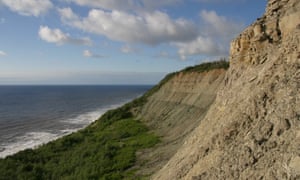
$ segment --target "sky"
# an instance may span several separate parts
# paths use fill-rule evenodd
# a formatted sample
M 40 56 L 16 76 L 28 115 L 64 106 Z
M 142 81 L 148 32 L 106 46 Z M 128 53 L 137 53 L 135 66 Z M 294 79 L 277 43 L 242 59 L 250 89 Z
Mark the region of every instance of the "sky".
M 230 41 L 240 33 L 245 28 L 263 14 L 266 4 L 266 0 L 0 0 L 0 85 L 47 84 L 61 84 L 65 85 L 76 84 L 82 85 L 93 84 L 155 84 L 168 73 L 180 70 L 185 67 L 228 57 Z

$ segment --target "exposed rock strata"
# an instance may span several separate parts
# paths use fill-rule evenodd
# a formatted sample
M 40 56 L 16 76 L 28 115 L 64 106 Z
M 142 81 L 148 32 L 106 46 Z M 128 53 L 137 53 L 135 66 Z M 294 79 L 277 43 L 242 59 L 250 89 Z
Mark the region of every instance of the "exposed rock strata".
M 201 120 L 206 114 L 211 104 L 214 102 L 218 88 L 224 79 L 226 70 L 222 69 L 217 69 L 207 72 L 199 73 L 195 72 L 191 73 L 180 73 L 176 75 L 170 80 L 156 93 L 148 99 L 148 101 L 141 111 L 141 116 L 144 122 L 160 136 L 162 137 L 162 143 L 152 149 L 138 153 L 139 161 L 142 165 L 145 162 L 148 162 L 143 165 L 142 171 L 138 172 L 138 174 L 151 174 L 155 171 L 159 170 L 172 156 L 181 145 L 185 137 L 192 132 L 193 129 L 198 126 Z
M 178 151 L 164 167 L 151 178 L 160 180 L 189 179 L 300 179 L 300 0 L 269 0 L 265 15 L 249 27 L 236 39 L 232 42 L 230 58 L 231 65 L 214 103 L 204 118 Z

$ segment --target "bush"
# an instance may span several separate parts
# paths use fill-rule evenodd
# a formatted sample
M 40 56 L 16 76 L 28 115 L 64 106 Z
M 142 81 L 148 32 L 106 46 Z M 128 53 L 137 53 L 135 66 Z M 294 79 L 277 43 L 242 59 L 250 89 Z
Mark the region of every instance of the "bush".
M 153 134 L 149 133 L 147 128 L 139 121 L 132 118 L 124 119 L 119 119 L 119 115 L 110 117 L 118 120 L 112 121 L 104 126 L 98 126 L 102 128 L 101 130 L 94 127 L 89 127 L 86 129 L 72 134 L 42 146 L 35 150 L 26 150 L 0 160 L 0 179 L 86 179 L 122 179 L 133 174 L 127 173 L 128 169 L 134 165 L 136 159 L 135 155 L 138 150 L 155 145 L 159 141 L 158 137 Z M 101 125 L 102 121 L 97 122 Z
M 176 72 L 167 75 L 160 83 L 151 89 L 141 97 L 134 100 L 117 109 L 106 112 L 103 116 L 86 128 L 77 132 L 64 137 L 44 145 L 37 149 L 33 150 L 26 150 L 0 160 L 0 179 L 10 180 L 23 179 L 140 179 L 140 177 L 136 177 L 133 172 L 129 170 L 134 164 L 136 159 L 135 153 L 144 148 L 150 148 L 159 142 L 159 138 L 155 135 L 149 132 L 148 128 L 141 122 L 134 119 L 132 110 L 143 106 L 147 101 L 148 97 L 152 95 L 156 92 L 167 82 L 180 72 Z M 217 62 L 207 63 L 184 69 L 181 73 L 194 72 L 202 72 L 220 68 L 227 69 L 229 65 L 228 61 L 222 60 Z

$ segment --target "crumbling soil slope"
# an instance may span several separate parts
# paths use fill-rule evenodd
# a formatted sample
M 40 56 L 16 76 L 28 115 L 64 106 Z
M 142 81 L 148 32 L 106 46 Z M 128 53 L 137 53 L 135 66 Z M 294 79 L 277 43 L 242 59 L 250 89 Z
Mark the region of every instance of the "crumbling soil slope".
M 214 101 L 216 97 L 216 93 L 220 85 L 224 79 L 226 70 L 222 68 L 218 68 L 209 71 L 201 72 L 180 72 L 175 75 L 162 86 L 155 94 L 148 98 L 147 103 L 142 108 L 140 114 L 140 119 L 149 126 L 148 127 L 161 137 L 161 142 L 153 148 L 138 153 L 138 166 L 142 166 L 142 168 L 137 167 L 138 170 L 137 174 L 142 175 L 149 175 L 160 169 L 176 152 L 183 142 L 186 136 L 190 134 L 205 116 L 210 106 Z
M 151 178 L 160 180 L 189 179 L 300 179 L 300 0 L 269 0 L 265 15 L 249 27 L 231 43 L 230 62 L 230 67 L 221 86 L 215 101 L 211 106 L 206 116 L 167 164 Z

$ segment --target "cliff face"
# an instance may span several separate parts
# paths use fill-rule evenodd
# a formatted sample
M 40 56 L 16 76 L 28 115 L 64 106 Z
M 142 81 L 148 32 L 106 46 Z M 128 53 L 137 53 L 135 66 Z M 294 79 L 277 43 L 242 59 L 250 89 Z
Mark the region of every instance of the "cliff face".
M 223 82 L 226 70 L 222 69 L 216 69 L 209 71 L 200 73 L 196 72 L 184 73 L 182 72 L 177 74 L 163 85 L 158 92 L 148 98 L 148 102 L 143 107 L 140 114 L 141 118 L 155 133 L 161 137 L 162 142 L 154 148 L 140 153 L 139 158 L 142 164 L 146 161 L 145 168 L 142 168 L 141 174 L 151 174 L 155 171 L 159 170 L 174 154 L 179 147 L 181 146 L 184 139 L 195 127 L 197 127 L 206 114 L 211 104 L 214 102 L 219 85 Z
M 300 0 L 269 0 L 265 15 L 249 27 L 231 43 L 230 62 L 230 67 L 217 95 L 215 102 L 211 106 L 205 117 L 194 130 L 177 152 L 163 168 L 151 178 L 156 179 L 256 179 L 300 179 L 300 45 Z M 197 119 L 197 115 L 192 117 Z
M 0 161 L 0 179 L 42 179 L 69 178 L 94 179 L 98 177 L 110 179 L 133 179 L 137 176 L 154 174 L 151 179 L 166 180 L 193 179 L 300 179 L 300 22 L 300 0 L 269 0 L 265 15 L 249 27 L 231 43 L 230 62 L 230 67 L 227 71 L 222 68 L 209 68 L 205 65 L 180 72 L 155 87 L 143 96 L 119 108 L 107 112 L 98 120 L 85 129 L 52 142 L 36 150 L 26 150 L 6 159 Z M 140 120 L 147 124 L 153 132 L 161 137 L 161 142 L 156 144 L 158 138 L 148 133 L 148 129 L 136 119 Z M 153 147 L 148 150 L 144 147 Z
M 194 125 L 198 124 L 197 120 L 205 115 L 209 107 L 215 99 L 218 88 L 224 78 L 226 70 L 222 69 L 216 69 L 208 72 L 199 73 L 195 72 L 191 73 L 180 73 L 167 82 L 158 92 L 149 98 L 147 103 L 143 108 L 141 115 L 146 123 L 153 129 L 156 129 L 159 134 L 169 140 L 173 140 L 188 133 L 195 127 Z

